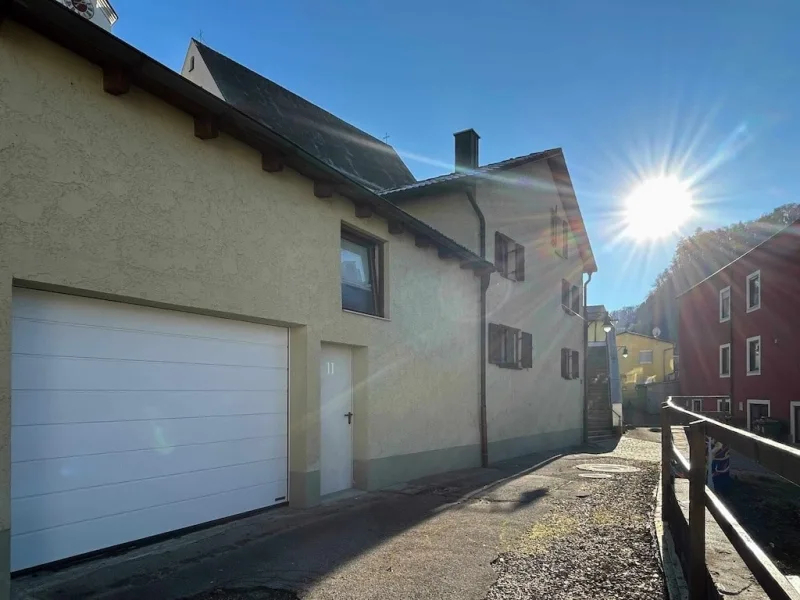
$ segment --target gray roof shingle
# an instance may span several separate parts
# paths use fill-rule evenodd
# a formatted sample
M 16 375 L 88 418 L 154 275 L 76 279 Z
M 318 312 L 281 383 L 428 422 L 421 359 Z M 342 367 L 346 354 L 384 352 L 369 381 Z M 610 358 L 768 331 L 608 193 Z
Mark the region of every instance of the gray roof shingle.
M 331 166 L 349 175 L 370 189 L 377 190 L 407 185 L 415 182 L 415 178 L 392 147 L 266 78 L 193 39 L 210 72 L 226 101 Z

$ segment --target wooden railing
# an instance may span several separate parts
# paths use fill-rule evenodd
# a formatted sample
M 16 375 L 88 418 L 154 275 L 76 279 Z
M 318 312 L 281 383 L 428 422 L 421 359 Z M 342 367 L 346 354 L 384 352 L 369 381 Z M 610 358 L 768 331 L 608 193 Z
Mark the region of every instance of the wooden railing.
M 697 600 L 720 597 L 709 575 L 705 560 L 706 519 L 705 514 L 706 507 L 770 599 L 800 600 L 800 594 L 752 539 L 711 489 L 707 487 L 706 435 L 724 444 L 795 484 L 800 486 L 800 450 L 725 424 L 679 406 L 671 396 L 662 407 L 661 416 L 662 451 L 662 519 L 669 527 L 688 582 L 690 600 Z M 671 464 L 675 460 L 689 478 L 689 519 L 687 523 L 676 497 Z M 690 455 L 689 462 L 675 446 L 672 437 L 672 426 L 676 425 L 687 425 Z

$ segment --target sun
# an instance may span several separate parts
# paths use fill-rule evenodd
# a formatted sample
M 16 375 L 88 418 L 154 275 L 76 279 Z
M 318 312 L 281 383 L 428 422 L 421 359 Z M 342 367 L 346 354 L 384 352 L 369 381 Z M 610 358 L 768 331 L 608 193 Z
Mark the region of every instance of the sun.
M 626 235 L 640 241 L 660 239 L 677 233 L 680 227 L 692 216 L 694 200 L 688 185 L 674 176 L 666 175 L 647 179 L 640 183 L 625 200 L 624 217 Z

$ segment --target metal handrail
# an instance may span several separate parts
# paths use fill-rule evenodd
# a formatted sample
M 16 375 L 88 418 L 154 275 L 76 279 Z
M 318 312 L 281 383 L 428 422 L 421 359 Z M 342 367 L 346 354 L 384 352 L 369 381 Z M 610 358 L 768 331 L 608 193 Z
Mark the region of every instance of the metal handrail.
M 707 487 L 706 454 L 706 435 L 727 444 L 767 468 L 800 485 L 800 450 L 747 432 L 678 406 L 670 396 L 662 408 L 661 420 L 662 432 L 662 519 L 669 524 L 679 517 L 686 529 L 686 522 L 675 501 L 670 459 L 675 458 L 688 475 L 689 481 L 688 564 L 689 600 L 700 600 L 708 597 L 709 577 L 705 561 L 705 513 L 706 507 L 770 599 L 800 600 L 800 593 L 756 544 L 712 490 Z M 688 425 L 690 457 L 688 462 L 673 443 L 671 429 L 674 419 Z

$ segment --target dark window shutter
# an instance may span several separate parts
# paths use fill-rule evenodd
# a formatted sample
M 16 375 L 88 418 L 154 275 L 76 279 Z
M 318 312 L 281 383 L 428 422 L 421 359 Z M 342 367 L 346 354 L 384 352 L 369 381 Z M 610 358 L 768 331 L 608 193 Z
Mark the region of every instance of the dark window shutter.
M 554 248 L 558 246 L 558 228 L 559 226 L 557 214 L 557 208 L 553 208 L 551 211 L 551 244 Z
M 567 371 L 567 350 L 562 348 L 561 351 L 561 378 L 568 378 Z
M 525 277 L 525 267 L 524 246 L 517 243 L 515 254 L 516 258 L 515 277 L 516 281 L 524 281 Z
M 521 368 L 532 368 L 532 356 L 533 352 L 532 343 L 532 334 L 523 332 L 521 334 Z
M 564 258 L 568 258 L 569 238 L 568 239 L 569 230 L 569 226 L 567 220 L 562 220 L 562 253 Z
M 561 301 L 562 306 L 566 309 L 569 308 L 570 302 L 569 303 L 570 290 L 570 286 L 568 281 L 562 278 Z
M 580 314 L 580 297 L 579 288 L 576 286 L 572 286 L 571 291 L 571 305 L 572 311 L 576 314 Z
M 502 341 L 501 337 L 501 328 L 498 324 L 488 323 L 488 362 L 492 364 L 499 364 L 501 360 L 501 345 Z
M 500 233 L 496 231 L 495 236 L 495 257 L 494 263 L 499 272 L 505 275 L 506 273 L 506 259 L 502 237 Z
M 571 379 L 577 379 L 580 377 L 579 358 L 579 351 L 572 351 L 571 356 Z

